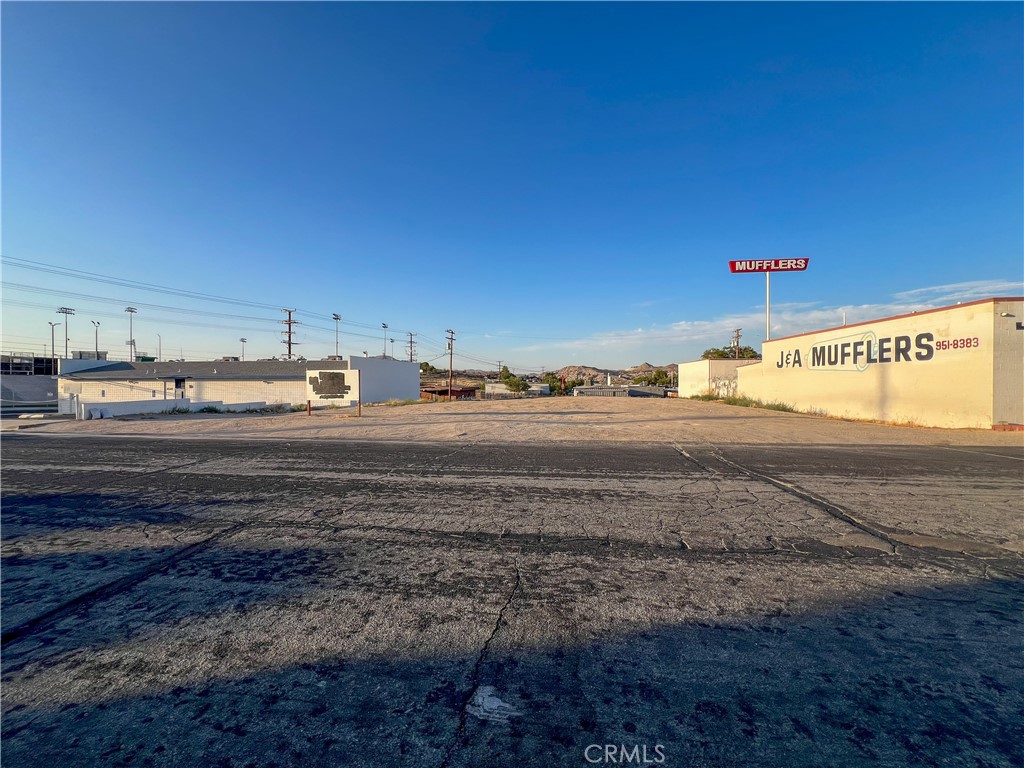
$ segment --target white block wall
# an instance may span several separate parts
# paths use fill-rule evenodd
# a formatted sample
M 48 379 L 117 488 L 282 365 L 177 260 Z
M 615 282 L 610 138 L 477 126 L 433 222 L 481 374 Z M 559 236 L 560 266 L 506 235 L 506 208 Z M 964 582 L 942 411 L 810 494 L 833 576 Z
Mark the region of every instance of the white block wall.
M 350 369 L 359 371 L 360 395 L 363 403 L 385 402 L 392 400 L 419 400 L 420 371 L 418 363 L 391 359 L 352 357 L 350 361 Z

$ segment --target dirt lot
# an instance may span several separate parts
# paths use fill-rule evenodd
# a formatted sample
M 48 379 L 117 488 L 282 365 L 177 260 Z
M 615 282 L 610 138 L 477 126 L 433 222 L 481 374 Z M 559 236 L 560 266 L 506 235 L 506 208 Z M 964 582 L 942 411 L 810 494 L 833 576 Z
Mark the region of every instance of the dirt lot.
M 72 766 L 415 766 L 580 766 L 631 762 L 697 768 L 764 766 L 1021 766 L 1024 707 L 1024 451 L 1019 434 L 896 428 L 681 401 L 627 401 L 596 398 L 367 408 L 361 420 L 332 412 L 261 417 L 204 416 L 53 424 L 4 435 L 2 492 L 3 760 L 5 768 Z
M 133 417 L 112 420 L 52 423 L 37 429 L 63 433 L 240 438 L 324 439 L 541 443 L 548 442 L 623 442 L 765 444 L 892 445 L 963 445 L 1024 446 L 1024 433 L 1007 433 L 984 430 L 952 430 L 870 424 L 682 399 L 566 397 L 501 401 L 481 401 L 364 407 L 359 419 L 347 410 L 332 410 L 267 416 L 199 414 L 184 416 Z

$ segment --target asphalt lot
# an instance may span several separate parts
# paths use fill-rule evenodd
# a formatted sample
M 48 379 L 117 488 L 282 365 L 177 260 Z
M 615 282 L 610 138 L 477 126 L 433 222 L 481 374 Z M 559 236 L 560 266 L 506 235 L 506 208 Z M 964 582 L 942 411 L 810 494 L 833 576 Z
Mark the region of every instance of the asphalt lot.
M 1014 447 L 410 443 L 163 440 L 46 435 L 28 432 L 3 438 L 3 766 L 499 766 L 640 763 L 686 766 L 1023 765 L 1024 451 Z

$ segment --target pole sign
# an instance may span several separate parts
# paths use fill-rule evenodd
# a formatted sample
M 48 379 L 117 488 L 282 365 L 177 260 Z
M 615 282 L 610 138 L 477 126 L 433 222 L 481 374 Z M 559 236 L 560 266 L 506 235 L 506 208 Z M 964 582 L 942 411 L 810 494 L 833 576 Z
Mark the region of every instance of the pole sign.
M 808 265 L 810 258 L 795 258 L 791 259 L 751 260 L 729 260 L 730 271 L 734 273 L 765 272 L 766 286 L 766 329 L 765 340 L 771 340 L 770 305 L 770 273 L 776 272 L 805 271 Z
M 734 273 L 749 272 L 771 272 L 806 271 L 809 262 L 809 258 L 797 258 L 795 259 L 749 260 L 739 260 L 729 261 L 730 271 Z

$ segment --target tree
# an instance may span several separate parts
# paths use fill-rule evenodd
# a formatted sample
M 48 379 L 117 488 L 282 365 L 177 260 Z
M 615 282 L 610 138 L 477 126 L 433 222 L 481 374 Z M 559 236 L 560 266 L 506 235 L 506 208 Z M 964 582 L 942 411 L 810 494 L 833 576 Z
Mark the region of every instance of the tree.
M 740 346 L 738 356 L 734 347 L 729 346 L 718 348 L 712 348 L 705 350 L 701 357 L 703 359 L 729 359 L 737 357 L 741 359 L 761 359 L 761 355 L 756 350 L 749 346 Z
M 548 371 L 543 378 L 543 383 L 548 384 L 552 394 L 565 394 L 562 385 L 562 379 L 554 373 Z
M 515 376 L 510 376 L 502 381 L 509 391 L 515 393 L 520 393 L 529 390 L 530 384 L 523 379 Z
M 513 375 L 510 371 L 507 365 L 502 367 L 499 373 L 499 380 L 504 381 L 509 378 L 513 377 Z
M 638 376 L 634 379 L 633 383 L 643 385 L 669 387 L 672 383 L 672 377 L 667 370 L 658 369 Z
M 421 362 L 420 367 L 421 373 L 426 374 L 437 374 L 442 372 L 441 370 L 436 368 L 429 363 L 425 362 Z

